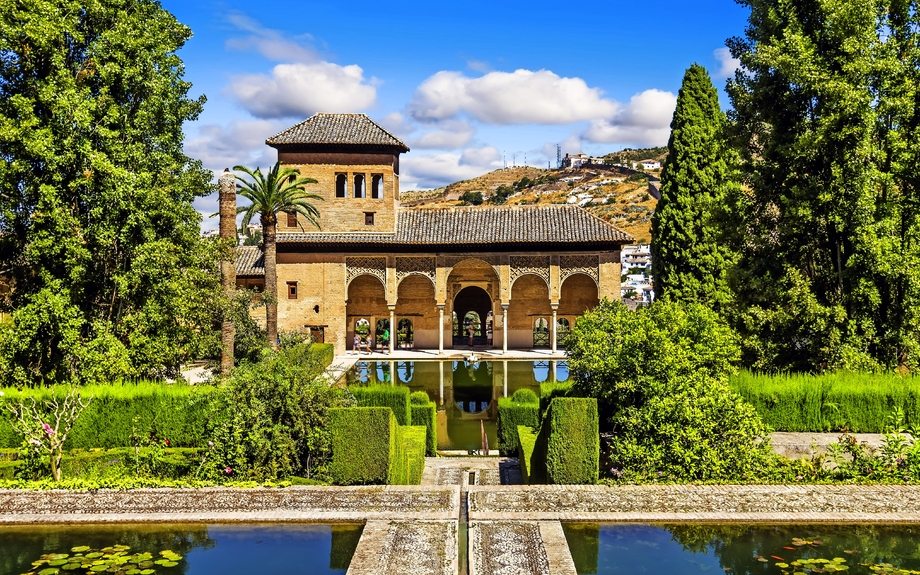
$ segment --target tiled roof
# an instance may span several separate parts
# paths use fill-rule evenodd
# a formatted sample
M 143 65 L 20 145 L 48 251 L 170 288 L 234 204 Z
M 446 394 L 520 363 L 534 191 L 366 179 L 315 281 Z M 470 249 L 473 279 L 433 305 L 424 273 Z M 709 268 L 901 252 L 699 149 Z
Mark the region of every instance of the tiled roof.
M 361 145 L 384 146 L 396 146 L 404 152 L 408 152 L 409 148 L 405 144 L 364 114 L 331 114 L 319 113 L 267 139 L 265 143 L 271 146 L 305 144 Z
M 264 276 L 264 257 L 261 249 L 257 246 L 241 246 L 237 248 L 236 271 L 237 276 Z
M 566 205 L 477 207 L 430 209 L 402 209 L 397 212 L 396 233 L 331 233 L 317 232 L 295 233 L 277 233 L 278 243 L 333 243 L 417 246 L 451 245 L 530 244 L 604 243 L 622 244 L 634 240 L 630 235 L 576 206 Z

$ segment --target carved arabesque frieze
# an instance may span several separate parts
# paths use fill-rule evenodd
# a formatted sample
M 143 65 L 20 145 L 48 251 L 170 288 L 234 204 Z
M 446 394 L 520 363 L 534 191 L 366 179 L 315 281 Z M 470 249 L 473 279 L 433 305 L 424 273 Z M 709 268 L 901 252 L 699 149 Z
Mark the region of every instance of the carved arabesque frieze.
M 434 283 L 436 276 L 436 257 L 396 257 L 396 276 L 397 282 L 412 274 L 421 275 L 428 278 Z
M 597 283 L 599 283 L 599 261 L 597 255 L 564 255 L 560 257 L 560 286 L 569 276 L 581 273 L 589 276 Z
M 549 286 L 550 280 L 549 256 L 510 256 L 510 280 L 512 284 L 520 277 L 524 275 L 531 274 L 541 277 Z
M 350 284 L 352 280 L 361 275 L 371 275 L 378 278 L 386 286 L 386 273 L 387 263 L 385 257 L 357 256 L 352 257 L 346 257 L 346 285 Z

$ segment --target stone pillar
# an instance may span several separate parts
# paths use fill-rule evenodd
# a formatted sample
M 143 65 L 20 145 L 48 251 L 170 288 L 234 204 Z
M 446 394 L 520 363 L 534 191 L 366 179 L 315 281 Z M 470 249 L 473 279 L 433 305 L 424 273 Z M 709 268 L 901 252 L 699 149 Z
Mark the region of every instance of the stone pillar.
M 390 336 L 388 344 L 390 354 L 393 354 L 395 347 L 395 342 L 397 338 L 397 335 L 395 327 L 395 305 L 389 306 L 390 317 L 389 322 L 389 328 Z
M 551 351 L 555 354 L 557 350 L 557 311 L 558 305 L 552 305 L 552 316 L 551 339 Z
M 502 303 L 503 331 L 503 354 L 507 354 L 508 350 L 508 304 Z
M 443 332 L 444 320 L 444 304 L 437 304 L 438 309 L 439 313 L 439 355 L 443 355 L 444 351 L 444 336 Z M 442 375 L 442 382 L 443 380 L 443 373 Z
M 226 168 L 219 179 L 219 232 L 221 240 L 233 242 L 235 248 L 237 234 L 236 225 L 236 188 L 235 175 Z M 225 316 L 221 326 L 221 373 L 228 376 L 234 365 L 234 354 L 235 324 Z M 226 298 L 232 298 L 236 288 L 235 257 L 230 260 L 221 262 L 221 269 L 222 287 Z

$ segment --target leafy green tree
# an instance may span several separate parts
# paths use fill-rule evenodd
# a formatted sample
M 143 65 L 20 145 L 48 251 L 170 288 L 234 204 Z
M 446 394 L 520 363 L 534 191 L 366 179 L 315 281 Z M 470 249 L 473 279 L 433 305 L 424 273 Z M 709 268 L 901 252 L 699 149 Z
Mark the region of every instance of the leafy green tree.
M 463 193 L 460 197 L 460 201 L 465 205 L 470 205 L 477 206 L 483 204 L 483 198 L 482 193 L 478 191 L 475 192 L 469 191 Z
M 275 347 L 277 342 L 277 279 L 276 256 L 276 231 L 279 213 L 298 215 L 319 229 L 319 210 L 312 204 L 310 200 L 323 200 L 321 196 L 304 191 L 303 186 L 318 181 L 308 177 L 301 177 L 298 168 L 282 167 L 278 161 L 274 166 L 264 175 L 258 167 L 254 171 L 244 166 L 235 166 L 234 170 L 242 172 L 250 177 L 252 181 L 238 180 L 238 193 L 252 203 L 248 206 L 238 208 L 238 213 L 244 213 L 242 227 L 247 228 L 252 218 L 259 213 L 262 228 L 265 269 L 265 289 L 263 295 L 266 307 L 266 334 L 269 345 Z
M 685 73 L 672 122 L 667 156 L 661 175 L 661 197 L 651 221 L 653 268 L 656 297 L 688 302 L 698 301 L 717 308 L 723 308 L 731 299 L 727 278 L 731 260 L 730 248 L 719 230 L 719 213 L 734 184 L 727 159 L 729 155 L 725 141 L 725 116 L 720 108 L 717 93 L 705 68 L 694 63 Z
M 736 336 L 713 311 L 701 304 L 661 300 L 631 313 L 622 303 L 606 300 L 577 320 L 567 342 L 574 394 L 597 398 L 602 427 L 613 431 L 610 449 L 610 459 L 617 473 L 628 479 L 659 478 L 688 480 L 755 479 L 768 470 L 772 460 L 764 426 L 754 409 L 728 387 L 727 378 L 741 355 Z
M 212 191 L 211 174 L 183 153 L 183 122 L 197 119 L 205 99 L 189 99 L 190 84 L 182 79 L 185 67 L 176 53 L 192 33 L 154 0 L 105 0 L 94 2 L 31 0 L 27 2 L 0 0 L 0 262 L 15 287 L 4 303 L 12 310 L 13 327 L 4 330 L 0 344 L 0 377 L 27 386 L 43 380 L 110 380 L 119 378 L 176 375 L 180 362 L 216 351 L 215 306 L 220 299 L 217 259 L 229 256 L 223 245 L 200 238 L 200 218 L 191 201 Z
M 745 239 L 735 284 L 742 306 L 738 324 L 746 340 L 748 363 L 760 369 L 916 368 L 920 359 L 920 177 L 917 169 L 920 153 L 920 12 L 917 1 L 813 0 L 784 4 L 769 0 L 743 0 L 751 12 L 745 37 L 729 40 L 729 47 L 742 66 L 728 86 L 747 191 L 737 215 Z

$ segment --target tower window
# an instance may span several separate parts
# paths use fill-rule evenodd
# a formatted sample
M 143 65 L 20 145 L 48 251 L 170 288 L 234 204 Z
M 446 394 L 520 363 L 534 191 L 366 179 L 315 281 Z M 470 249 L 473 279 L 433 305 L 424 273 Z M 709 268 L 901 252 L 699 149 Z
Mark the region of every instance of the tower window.
M 287 227 L 297 227 L 298 223 L 296 214 L 286 213 L 287 219 Z
M 354 198 L 366 198 L 365 182 L 365 178 L 363 174 L 356 174 L 354 177 Z
M 375 212 L 365 212 L 365 225 L 374 225 L 374 220 Z
M 383 199 L 383 176 L 380 174 L 373 174 L 372 176 L 371 197 L 374 199 Z
M 298 296 L 297 291 L 297 282 L 296 281 L 292 282 L 287 282 L 288 299 L 294 299 L 296 300 Z
M 347 185 L 347 178 L 346 174 L 342 173 L 338 173 L 336 176 L 336 189 L 335 196 L 338 198 L 345 198 L 347 194 L 346 195 Z

